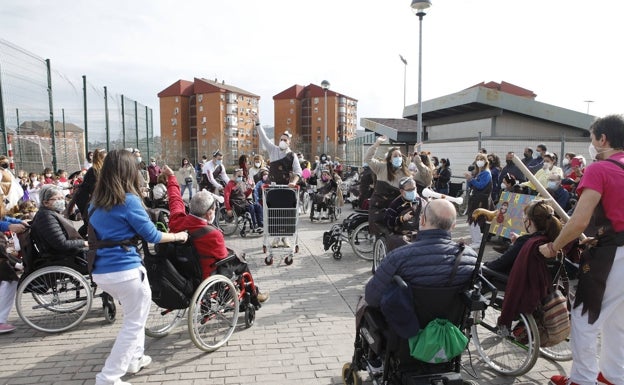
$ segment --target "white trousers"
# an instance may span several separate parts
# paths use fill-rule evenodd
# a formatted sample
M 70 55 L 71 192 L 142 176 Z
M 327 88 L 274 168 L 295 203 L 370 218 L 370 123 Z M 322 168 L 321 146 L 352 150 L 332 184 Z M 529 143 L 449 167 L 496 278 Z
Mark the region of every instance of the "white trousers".
M 615 384 L 624 384 L 624 324 L 624 246 L 617 248 L 615 259 L 607 280 L 600 316 L 593 324 L 588 324 L 588 313 L 581 315 L 582 305 L 572 310 L 571 346 L 572 346 L 573 361 L 570 379 L 580 385 L 595 385 L 599 371 L 603 372 L 604 377 Z M 599 353 L 597 346 L 600 334 L 601 348 Z
M 15 301 L 16 292 L 18 284 L 18 281 L 0 281 L 0 324 L 6 323 L 8 319 L 8 316 L 12 308 Z
M 113 384 L 125 374 L 131 362 L 135 362 L 143 356 L 145 339 L 144 328 L 148 317 L 151 304 L 151 292 L 145 268 L 141 267 L 132 270 L 103 274 L 93 274 L 93 279 L 100 289 L 110 294 L 115 300 L 120 302 L 123 309 L 123 323 L 110 353 L 101 372 L 96 375 L 96 385 L 106 385 Z

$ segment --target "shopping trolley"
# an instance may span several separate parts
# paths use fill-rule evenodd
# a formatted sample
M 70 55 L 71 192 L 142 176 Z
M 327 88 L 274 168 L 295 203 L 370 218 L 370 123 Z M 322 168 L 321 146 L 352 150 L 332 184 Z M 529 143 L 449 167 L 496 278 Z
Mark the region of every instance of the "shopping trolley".
M 298 188 L 292 188 L 287 185 L 278 185 L 272 184 L 263 186 L 263 209 L 264 223 L 263 254 L 269 250 L 268 254 L 265 258 L 265 262 L 268 266 L 272 264 L 274 255 L 281 254 L 285 256 L 284 261 L 286 265 L 292 264 L 294 254 L 299 251 L 297 230 L 298 216 L 298 203 L 299 197 Z

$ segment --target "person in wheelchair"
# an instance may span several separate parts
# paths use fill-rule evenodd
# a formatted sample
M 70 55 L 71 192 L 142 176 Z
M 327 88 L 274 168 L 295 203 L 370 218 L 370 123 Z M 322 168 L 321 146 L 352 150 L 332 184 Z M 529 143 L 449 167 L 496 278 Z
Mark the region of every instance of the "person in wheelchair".
M 335 180 L 331 166 L 327 166 L 321 170 L 321 177 L 317 181 L 317 190 L 313 197 L 313 210 L 311 210 L 311 219 L 328 219 L 328 212 L 331 207 L 332 195 L 336 194 L 338 186 Z
M 263 233 L 263 217 L 262 206 L 252 201 L 251 202 L 246 198 L 254 192 L 244 179 L 242 167 L 235 170 L 232 180 L 231 178 L 226 185 L 224 191 L 224 203 L 229 217 L 233 216 L 232 210 L 234 210 L 238 216 L 243 216 L 245 212 L 249 213 L 253 232 L 259 233 Z
M 200 261 L 202 272 L 202 279 L 206 279 L 217 271 L 215 264 L 219 261 L 225 259 L 234 253 L 226 248 L 224 236 L 217 228 L 212 225 L 215 218 L 215 200 L 212 193 L 202 190 L 193 195 L 189 205 L 189 215 L 185 210 L 185 206 L 180 193 L 180 188 L 176 178 L 170 167 L 164 165 L 163 172 L 167 177 L 167 188 L 169 199 L 170 220 L 169 224 L 171 232 L 187 231 L 191 234 L 201 229 L 206 229 L 203 235 L 196 237 L 190 237 L 197 254 L 201 256 Z M 247 264 L 242 257 L 238 256 L 235 266 L 235 273 L 240 274 L 250 271 Z M 256 285 L 257 292 L 253 302 L 263 303 L 269 299 L 269 292 L 261 293 Z
M 389 231 L 386 235 L 387 239 L 387 251 L 389 251 L 409 243 L 416 234 L 419 228 L 420 215 L 423 204 L 423 200 L 418 195 L 416 191 L 416 183 L 412 177 L 403 177 L 399 182 L 400 195 L 393 200 L 385 212 L 385 222 Z
M 387 295 L 393 292 L 393 276 L 398 275 L 411 287 L 457 287 L 470 283 L 477 261 L 477 254 L 470 248 L 451 240 L 451 231 L 456 223 L 456 210 L 452 203 L 443 199 L 437 199 L 429 203 L 424 209 L 420 221 L 420 230 L 411 244 L 392 251 L 383 260 L 370 281 L 366 284 L 364 297 L 358 302 L 356 317 L 356 328 L 359 332 L 360 323 L 366 312 L 380 313 L 390 325 L 403 324 L 409 331 L 403 330 L 395 331 L 400 335 L 413 334 L 418 332 L 419 326 L 399 320 L 404 314 L 400 315 L 382 312 L 388 300 L 392 300 Z M 373 358 L 372 366 L 379 368 L 381 363 L 377 353 L 377 358 Z
M 39 251 L 38 260 L 32 262 L 35 265 L 52 262 L 73 268 L 82 274 L 88 274 L 85 253 L 89 247 L 88 243 L 78 232 L 71 223 L 60 214 L 65 210 L 65 197 L 62 189 L 54 185 L 44 185 L 40 191 L 40 207 L 31 223 L 31 238 L 37 246 Z M 26 266 L 28 270 L 35 266 Z

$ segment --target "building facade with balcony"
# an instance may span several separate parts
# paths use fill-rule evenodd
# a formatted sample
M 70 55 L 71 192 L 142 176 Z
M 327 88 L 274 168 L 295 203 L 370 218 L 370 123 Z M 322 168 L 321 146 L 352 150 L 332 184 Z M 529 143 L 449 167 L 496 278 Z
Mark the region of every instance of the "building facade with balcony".
M 170 164 L 180 164 L 182 159 L 186 157 L 194 164 L 204 155 L 210 158 L 213 151 L 220 150 L 224 155 L 225 165 L 232 166 L 238 164 L 239 156 L 245 154 L 249 156 L 258 152 L 258 140 L 252 116 L 259 113 L 259 96 L 243 89 L 220 82 L 196 77 L 193 82 L 180 79 L 159 93 L 162 146 L 162 159 Z
M 325 111 L 325 90 L 320 86 L 311 84 L 307 86 L 295 85 L 273 96 L 274 104 L 274 113 L 275 137 L 278 138 L 284 131 L 288 131 L 294 135 L 290 148 L 303 154 L 306 159 L 311 159 L 316 155 L 323 153 L 324 143 L 325 119 L 327 117 L 327 153 L 335 159 L 339 158 L 344 159 L 346 155 L 346 142 L 356 137 L 357 121 L 357 100 L 332 90 L 326 90 L 327 104 L 327 111 Z

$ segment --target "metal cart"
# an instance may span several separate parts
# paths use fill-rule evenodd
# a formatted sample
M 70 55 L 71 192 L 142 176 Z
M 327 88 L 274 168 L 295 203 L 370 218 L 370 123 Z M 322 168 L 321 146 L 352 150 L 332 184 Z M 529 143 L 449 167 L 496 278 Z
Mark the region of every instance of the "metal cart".
M 273 184 L 263 186 L 263 207 L 264 225 L 263 252 L 268 254 L 265 258 L 265 263 L 270 266 L 273 262 L 274 255 L 280 254 L 285 256 L 284 261 L 286 265 L 292 265 L 294 254 L 299 251 L 297 230 L 298 216 L 299 193 L 297 188 L 292 188 L 287 185 L 277 185 Z

